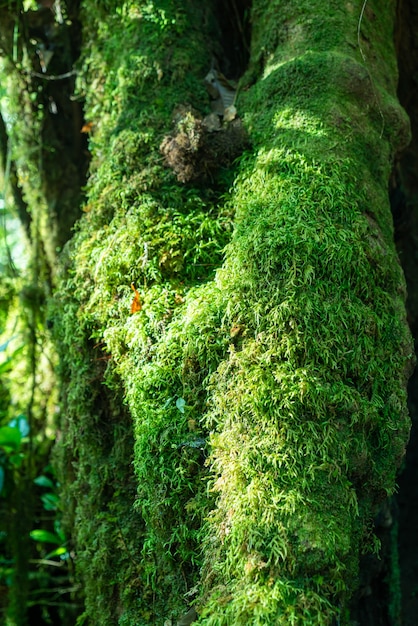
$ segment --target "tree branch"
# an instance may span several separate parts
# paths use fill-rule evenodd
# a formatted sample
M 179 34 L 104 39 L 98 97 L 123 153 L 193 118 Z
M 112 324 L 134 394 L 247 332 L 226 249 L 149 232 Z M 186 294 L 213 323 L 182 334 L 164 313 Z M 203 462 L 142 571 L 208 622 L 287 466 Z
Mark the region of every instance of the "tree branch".
M 30 237 L 30 232 L 31 216 L 28 211 L 28 207 L 23 197 L 23 194 L 18 182 L 16 167 L 13 161 L 8 162 L 9 156 L 8 152 L 9 148 L 9 140 L 6 127 L 3 116 L 0 111 L 0 151 L 1 165 L 4 173 L 8 172 L 7 180 L 5 180 L 5 186 L 10 185 L 16 209 L 20 220 L 28 236 Z

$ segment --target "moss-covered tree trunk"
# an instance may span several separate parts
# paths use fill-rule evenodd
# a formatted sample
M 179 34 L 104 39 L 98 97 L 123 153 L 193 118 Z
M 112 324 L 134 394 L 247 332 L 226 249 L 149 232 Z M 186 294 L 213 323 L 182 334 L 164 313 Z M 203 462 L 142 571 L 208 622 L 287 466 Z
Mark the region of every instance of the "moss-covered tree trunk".
M 84 214 L 61 259 L 62 276 L 51 313 L 61 358 L 63 418 L 59 458 L 64 507 L 76 557 L 76 577 L 84 590 L 85 612 L 79 623 L 166 626 L 196 622 L 203 625 L 349 624 L 353 599 L 360 585 L 359 558 L 377 549 L 372 520 L 393 489 L 410 431 L 405 389 L 412 362 L 412 347 L 404 310 L 405 284 L 394 246 L 388 187 L 394 160 L 409 141 L 409 123 L 396 98 L 397 69 L 392 39 L 396 3 L 265 0 L 200 3 L 177 0 L 86 2 L 82 12 L 84 52 L 78 87 L 84 91 L 92 161 Z M 226 74 L 233 95 L 232 79 L 239 79 L 233 109 L 212 111 L 221 70 Z M 204 79 L 211 70 L 208 91 Z

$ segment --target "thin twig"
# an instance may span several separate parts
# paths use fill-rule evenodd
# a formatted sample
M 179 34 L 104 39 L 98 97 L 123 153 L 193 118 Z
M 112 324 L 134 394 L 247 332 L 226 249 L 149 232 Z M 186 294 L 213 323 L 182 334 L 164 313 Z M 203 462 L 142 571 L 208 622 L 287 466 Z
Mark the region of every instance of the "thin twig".
M 47 81 L 50 81 L 63 80 L 77 74 L 77 70 L 72 70 L 70 71 L 62 74 L 56 75 L 48 75 L 32 71 L 30 73 L 31 76 L 43 79 Z

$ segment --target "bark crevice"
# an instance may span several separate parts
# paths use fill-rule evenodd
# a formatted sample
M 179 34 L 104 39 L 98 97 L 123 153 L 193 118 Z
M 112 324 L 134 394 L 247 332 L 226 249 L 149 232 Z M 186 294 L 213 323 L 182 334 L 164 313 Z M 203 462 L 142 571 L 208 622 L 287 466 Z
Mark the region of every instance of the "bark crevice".
M 217 23 L 217 41 L 214 50 L 214 55 L 222 73 L 231 79 L 237 80 L 243 75 L 247 67 L 250 56 L 251 24 L 250 16 L 252 0 L 229 0 L 225 2 L 221 0 L 215 0 L 214 5 L 214 13 Z
M 418 8 L 413 0 L 399 0 L 397 6 L 397 18 L 395 37 L 399 73 L 398 96 L 410 119 L 412 135 L 411 142 L 400 156 L 391 182 L 390 195 L 395 232 L 395 240 L 407 283 L 407 312 L 409 324 L 415 341 L 415 352 L 417 353 L 418 319 L 418 258 L 416 253 L 418 246 L 418 56 Z M 416 543 L 416 530 L 418 523 L 418 506 L 416 500 L 415 487 L 418 476 L 417 448 L 418 444 L 418 374 L 416 369 L 408 385 L 408 402 L 412 425 L 411 433 L 403 471 L 399 478 L 399 492 L 397 496 L 398 522 L 398 541 L 402 606 L 402 626 L 411 626 L 416 623 L 416 615 L 418 611 L 416 564 L 418 560 L 418 549 Z

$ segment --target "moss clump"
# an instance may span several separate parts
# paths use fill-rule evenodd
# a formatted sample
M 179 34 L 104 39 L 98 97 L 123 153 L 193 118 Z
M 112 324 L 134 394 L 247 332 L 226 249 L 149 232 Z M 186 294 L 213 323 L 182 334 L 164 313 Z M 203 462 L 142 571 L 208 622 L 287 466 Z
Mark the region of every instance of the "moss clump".
M 226 167 L 231 166 L 233 162 L 243 151 L 248 145 L 248 138 L 239 117 L 221 125 L 218 115 L 213 114 L 202 119 L 189 107 L 182 107 L 176 109 L 174 133 L 166 136 L 160 146 L 161 152 L 164 156 L 166 165 L 175 172 L 178 180 L 183 183 L 201 179 L 206 180 L 211 177 L 221 166 Z

